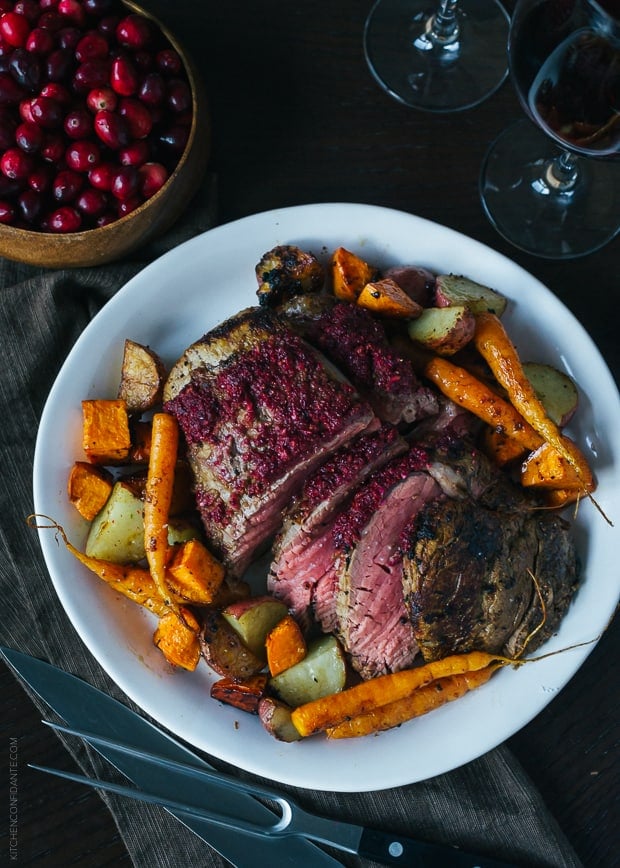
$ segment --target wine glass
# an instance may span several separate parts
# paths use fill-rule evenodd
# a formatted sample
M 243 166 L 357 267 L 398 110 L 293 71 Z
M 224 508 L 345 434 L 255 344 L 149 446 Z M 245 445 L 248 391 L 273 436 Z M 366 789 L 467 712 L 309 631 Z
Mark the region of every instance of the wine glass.
M 620 229 L 620 26 L 620 5 L 617 0 L 519 0 L 514 11 L 509 40 L 509 66 L 513 84 L 528 117 L 500 134 L 485 158 L 480 180 L 480 193 L 485 211 L 497 230 L 509 241 L 529 253 L 552 259 L 570 258 L 588 254 L 610 241 Z
M 374 77 L 390 96 L 410 107 L 436 112 L 453 112 L 473 107 L 495 92 L 508 74 L 506 55 L 509 21 L 506 11 L 497 0 L 376 0 L 366 20 L 364 34 L 364 49 L 367 62 Z

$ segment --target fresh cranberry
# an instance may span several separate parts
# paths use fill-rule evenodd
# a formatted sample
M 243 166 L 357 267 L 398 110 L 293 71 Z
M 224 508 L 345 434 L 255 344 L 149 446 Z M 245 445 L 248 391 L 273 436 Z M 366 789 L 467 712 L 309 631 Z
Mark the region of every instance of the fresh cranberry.
M 13 0 L 0 0 L 0 14 L 4 14 L 5 12 L 14 11 L 14 4 Z
M 47 229 L 51 232 L 59 233 L 74 232 L 79 230 L 82 223 L 82 219 L 78 211 L 74 208 L 68 206 L 64 206 L 59 208 L 50 214 L 45 224 Z
M 16 105 L 25 97 L 25 91 L 7 71 L 0 73 L 0 105 Z
M 167 103 L 173 112 L 178 113 L 184 112 L 191 108 L 192 100 L 190 87 L 184 79 L 174 78 L 169 81 L 167 91 Z
M 74 200 L 84 185 L 84 180 L 82 175 L 70 169 L 61 169 L 56 175 L 53 181 L 52 188 L 52 194 L 55 200 L 61 204 L 66 204 Z
M 92 114 L 85 109 L 80 107 L 72 110 L 65 115 L 63 124 L 63 128 L 67 136 L 71 139 L 84 139 L 93 133 L 93 123 Z
M 147 105 L 153 107 L 161 104 L 166 96 L 166 84 L 161 74 L 156 72 L 151 72 L 145 76 L 139 88 L 138 93 L 139 99 Z
M 130 136 L 135 139 L 141 139 L 145 138 L 150 134 L 152 127 L 152 116 L 148 108 L 136 98 L 127 97 L 121 99 L 119 105 L 119 113 L 126 121 L 129 131 Z
M 118 151 L 118 159 L 121 166 L 131 166 L 138 167 L 147 162 L 150 156 L 150 147 L 144 139 L 133 141 L 132 143 Z
M 110 72 L 110 84 L 116 93 L 122 96 L 130 96 L 137 92 L 139 83 L 139 77 L 135 67 L 127 57 L 116 57 L 112 62 Z
M 74 66 L 73 52 L 67 48 L 57 48 L 49 54 L 45 60 L 45 74 L 50 81 L 61 82 L 65 80 L 69 75 Z
M 144 198 L 148 199 L 161 189 L 168 179 L 168 170 L 160 163 L 152 162 L 148 162 L 141 165 L 138 171 L 140 182 L 140 190 Z
M 74 23 L 79 27 L 83 27 L 86 19 L 86 12 L 79 0 L 59 0 L 57 8 L 59 14 L 65 17 Z
M 49 30 L 54 33 L 56 33 L 66 25 L 66 20 L 58 14 L 55 8 L 50 7 L 40 15 L 37 24 L 41 28 Z
M 13 223 L 15 219 L 15 210 L 12 204 L 8 201 L 4 200 L 0 200 L 0 223 L 5 225 L 9 225 Z
M 154 57 L 152 53 L 145 49 L 138 50 L 133 53 L 133 59 L 136 66 L 141 72 L 148 72 L 152 70 L 154 65 Z
M 157 142 L 164 147 L 166 151 L 177 154 L 182 153 L 186 146 L 189 136 L 189 129 L 186 125 L 176 124 L 168 127 L 164 130 L 160 131 L 157 137 Z
M 63 106 L 67 106 L 71 104 L 73 98 L 67 88 L 62 84 L 58 82 L 48 82 L 42 87 L 39 95 L 54 99 Z
M 65 153 L 65 161 L 68 168 L 78 172 L 88 172 L 100 162 L 101 156 L 100 150 L 97 144 L 90 140 L 83 139 L 72 143 L 67 149 Z
M 17 128 L 15 132 L 15 141 L 18 146 L 27 153 L 37 153 L 40 149 L 42 145 L 44 136 L 42 128 L 33 122 L 22 122 Z
M 138 195 L 135 195 L 118 201 L 117 208 L 119 217 L 125 216 L 138 208 L 143 202 L 142 198 Z
M 10 179 L 0 172 L 0 198 L 14 201 L 24 187 L 23 179 Z
M 9 109 L 2 107 L 0 110 L 0 149 L 5 150 L 15 144 L 15 134 L 18 124 L 13 114 Z
M 32 171 L 27 180 L 29 187 L 36 192 L 43 193 L 51 188 L 52 176 L 52 171 L 50 166 L 45 164 L 40 164 Z
M 124 147 L 129 143 L 130 138 L 127 124 L 124 118 L 115 112 L 104 110 L 96 113 L 94 121 L 95 132 L 103 143 L 114 150 Z
M 108 15 L 100 18 L 97 28 L 104 36 L 110 37 L 114 37 L 120 19 L 118 15 Z
M 150 42 L 152 35 L 151 27 L 147 19 L 143 16 L 136 14 L 130 14 L 120 21 L 116 29 L 116 37 L 119 43 L 125 47 L 135 50 L 142 49 Z
M 117 166 L 109 162 L 105 163 L 101 163 L 97 166 L 89 171 L 88 176 L 89 183 L 96 189 L 106 192 L 111 191 L 113 181 L 117 170 Z
M 180 56 L 176 50 L 172 48 L 166 48 L 158 52 L 156 56 L 156 63 L 159 70 L 163 73 L 169 76 L 177 76 L 181 74 L 183 69 L 183 64 Z
M 47 55 L 53 50 L 54 44 L 54 40 L 50 31 L 36 26 L 30 33 L 25 44 L 26 50 L 32 53 L 40 55 Z
M 28 98 L 21 101 L 18 108 L 20 118 L 24 121 L 29 122 L 34 122 L 34 118 L 32 112 L 31 102 L 31 98 Z
M 101 17 L 109 12 L 113 5 L 113 0 L 83 0 L 84 7 L 87 12 L 96 16 Z
M 59 47 L 70 49 L 74 52 L 83 34 L 79 27 L 71 26 L 65 26 L 59 29 L 56 35 L 56 37 Z
M 42 10 L 50 9 L 56 6 L 59 0 L 39 0 L 39 5 Z
M 31 157 L 18 147 L 14 147 L 6 150 L 0 160 L 0 169 L 5 176 L 12 180 L 25 180 L 33 169 L 33 161 Z
M 96 219 L 96 224 L 97 228 L 102 228 L 115 222 L 118 218 L 118 214 L 111 211 L 108 211 Z
M 65 145 L 65 140 L 59 133 L 48 133 L 44 138 L 43 144 L 41 150 L 41 157 L 47 162 L 56 165 L 60 163 L 64 155 Z
M 107 40 L 99 31 L 90 31 L 80 38 L 75 48 L 75 57 L 80 63 L 88 60 L 106 58 L 109 54 L 110 48 Z
M 23 16 L 31 23 L 37 20 L 40 14 L 40 7 L 36 0 L 16 0 L 14 7 L 14 12 Z
M 4 13 L 0 19 L 0 33 L 5 41 L 9 44 L 15 47 L 22 47 L 25 45 L 31 29 L 30 25 L 26 17 L 14 11 L 10 11 Z
M 72 82 L 74 90 L 78 93 L 86 93 L 94 88 L 108 86 L 109 74 L 109 70 L 110 66 L 107 58 L 98 58 L 82 62 L 76 70 Z
M 97 218 L 104 214 L 108 207 L 108 198 L 103 191 L 90 187 L 81 191 L 75 202 L 75 207 L 86 216 L 92 218 Z
M 121 200 L 126 200 L 136 195 L 139 188 L 139 176 L 137 171 L 134 167 L 126 166 L 122 166 L 117 172 L 113 180 L 112 185 L 111 192 L 114 197 Z
M 11 56 L 9 64 L 9 70 L 17 82 L 27 90 L 33 93 L 39 89 L 42 75 L 41 65 L 38 58 L 33 54 L 24 48 L 15 48 Z
M 98 111 L 105 110 L 114 111 L 118 104 L 118 95 L 109 87 L 100 87 L 90 90 L 86 98 L 86 102 L 89 109 L 94 113 Z
M 44 203 L 44 197 L 39 193 L 31 189 L 27 189 L 19 195 L 17 202 L 20 214 L 25 221 L 31 224 L 35 223 L 38 219 L 42 212 Z
M 64 114 L 62 106 L 58 101 L 49 97 L 38 96 L 29 101 L 33 119 L 38 125 L 46 129 L 52 129 L 61 125 L 63 120 Z

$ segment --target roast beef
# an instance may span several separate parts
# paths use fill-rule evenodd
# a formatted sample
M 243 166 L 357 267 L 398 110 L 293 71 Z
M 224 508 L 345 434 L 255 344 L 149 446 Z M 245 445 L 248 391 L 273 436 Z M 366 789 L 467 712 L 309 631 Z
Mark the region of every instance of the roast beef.
M 423 448 L 415 447 L 389 461 L 360 482 L 350 496 L 342 501 L 336 510 L 330 509 L 327 520 L 313 525 L 310 533 L 303 534 L 304 517 L 313 515 L 309 501 L 305 499 L 306 512 L 298 508 L 295 518 L 296 533 L 292 534 L 290 525 L 278 538 L 269 578 L 269 589 L 285 601 L 304 622 L 313 617 L 325 632 L 334 632 L 340 639 L 355 669 L 366 678 L 409 666 L 417 654 L 417 647 L 403 599 L 401 554 L 399 546 L 402 530 L 416 510 L 429 500 L 441 496 L 441 489 L 428 472 L 429 456 Z
M 517 657 L 526 648 L 531 652 L 554 632 L 576 589 L 578 581 L 578 565 L 567 524 L 558 516 L 535 512 L 525 503 L 493 509 L 469 499 L 459 500 L 446 499 L 429 503 L 413 518 L 404 535 L 403 583 L 404 595 L 416 639 L 425 660 L 435 660 L 452 653 L 461 653 L 476 649 Z
M 317 351 L 286 327 L 273 311 L 253 307 L 233 317 L 189 347 L 171 371 L 164 393 L 164 408 L 177 418 L 185 439 L 195 482 L 196 500 L 210 545 L 226 564 L 232 577 L 241 575 L 253 559 L 266 547 L 280 524 L 282 512 L 309 473 L 345 443 L 378 424 L 372 410 L 349 383 L 323 361 Z
M 361 306 L 343 302 L 322 301 L 316 297 L 309 303 L 297 302 L 286 307 L 286 317 L 312 343 L 343 372 L 372 406 L 379 418 L 392 424 L 410 424 L 436 414 L 438 410 L 438 400 L 435 393 L 419 381 L 409 360 L 391 345 L 383 325 Z

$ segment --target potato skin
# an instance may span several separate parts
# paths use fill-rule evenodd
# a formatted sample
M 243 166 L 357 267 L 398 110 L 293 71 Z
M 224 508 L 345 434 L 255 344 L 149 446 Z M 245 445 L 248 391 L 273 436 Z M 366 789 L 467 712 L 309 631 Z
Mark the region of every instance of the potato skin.
M 118 394 L 118 398 L 125 400 L 129 413 L 138 413 L 151 409 L 161 401 L 163 386 L 166 374 L 165 367 L 157 354 L 148 347 L 126 338 L 124 346 L 124 352 Z
M 391 279 L 400 286 L 403 291 L 414 301 L 423 307 L 428 307 L 431 303 L 435 286 L 435 276 L 430 270 L 420 266 L 394 266 L 386 270 L 382 276 Z
M 200 634 L 200 642 L 201 652 L 208 665 L 220 675 L 237 680 L 246 680 L 263 670 L 264 662 L 258 658 L 245 646 L 237 633 L 226 621 L 219 610 L 207 606 L 202 612 L 202 628 Z

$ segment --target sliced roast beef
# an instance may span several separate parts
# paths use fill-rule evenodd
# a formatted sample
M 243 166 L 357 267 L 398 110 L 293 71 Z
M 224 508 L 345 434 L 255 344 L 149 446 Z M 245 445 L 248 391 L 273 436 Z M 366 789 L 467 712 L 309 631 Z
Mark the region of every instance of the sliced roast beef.
M 374 471 L 398 454 L 407 450 L 407 444 L 394 427 L 382 424 L 376 431 L 364 433 L 332 455 L 308 477 L 300 493 L 285 512 L 282 527 L 276 537 L 273 548 L 273 559 L 268 579 L 268 590 L 285 600 L 296 616 L 307 626 L 315 607 L 322 612 L 326 624 L 328 619 L 322 600 L 329 602 L 324 575 L 334 562 L 335 544 L 327 529 L 340 507 L 358 485 Z
M 172 369 L 164 393 L 165 409 L 176 417 L 184 435 L 195 480 L 196 500 L 209 541 L 232 575 L 240 575 L 269 542 L 280 525 L 282 512 L 307 475 L 334 452 L 377 421 L 370 407 L 346 381 L 325 364 L 315 350 L 283 324 L 274 312 L 252 307 L 222 324 L 190 347 Z
M 400 537 L 403 527 L 427 500 L 441 495 L 441 489 L 427 472 L 428 456 L 424 449 L 416 447 L 394 458 L 368 476 L 325 522 L 314 526 L 312 532 L 304 537 L 297 533 L 277 548 L 270 575 L 270 589 L 284 600 L 303 619 L 314 618 L 325 632 L 334 632 L 340 639 L 354 667 L 365 677 L 399 669 L 411 664 L 418 650 L 404 604 L 401 573 Z M 302 545 L 291 545 L 291 538 L 298 543 L 301 537 Z
M 416 639 L 426 660 L 438 659 L 448 654 L 466 652 L 473 649 L 512 655 L 522 653 L 525 643 L 531 651 L 554 631 L 576 589 L 578 577 L 577 561 L 566 523 L 557 516 L 534 512 L 526 506 L 491 508 L 469 500 L 448 500 L 430 502 L 415 516 L 404 535 L 403 588 Z M 540 596 L 545 600 L 546 616 L 542 610 Z M 544 622 L 544 628 L 534 632 Z
M 289 309 L 288 314 L 307 338 L 337 365 L 371 404 L 377 415 L 383 420 L 396 425 L 403 423 L 409 424 L 437 413 L 438 403 L 435 393 L 418 380 L 410 360 L 401 355 L 391 346 L 383 325 L 361 306 L 344 302 L 326 305 L 323 311 L 318 301 L 311 307 Z

